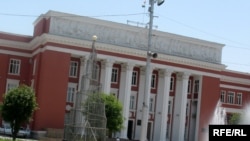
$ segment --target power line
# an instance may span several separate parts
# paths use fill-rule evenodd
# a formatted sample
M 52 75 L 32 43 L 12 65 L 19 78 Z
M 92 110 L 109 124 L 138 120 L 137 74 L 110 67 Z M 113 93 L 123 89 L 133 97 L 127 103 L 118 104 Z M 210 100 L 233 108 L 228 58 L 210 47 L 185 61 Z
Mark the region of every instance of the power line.
M 16 14 L 4 13 L 0 13 L 0 15 L 5 16 L 10 16 L 23 17 L 40 17 L 36 15 L 30 15 L 20 14 Z
M 250 45 L 246 44 L 236 41 L 223 37 L 207 32 L 203 30 L 201 30 L 195 27 L 188 25 L 184 23 L 168 17 L 164 16 L 160 14 L 158 15 L 163 16 L 161 17 L 165 18 L 175 23 L 177 23 L 183 26 L 187 27 L 191 29 L 199 32 L 205 34 L 212 36 L 216 38 L 221 39 L 232 42 L 243 45 L 244 46 L 249 46 L 247 47 L 241 47 L 228 44 L 226 45 L 232 47 L 232 48 L 236 48 L 250 50 Z
M 104 15 L 90 16 L 87 17 L 94 17 L 92 18 L 96 17 L 94 18 L 99 17 L 113 17 L 126 16 L 130 16 L 143 15 L 148 13 L 132 13 L 130 14 L 118 14 Z M 19 14 L 4 13 L 0 13 L 0 15 L 4 16 L 8 16 L 21 17 L 38 17 L 40 16 L 34 15 Z M 69 16 L 50 16 L 53 17 L 84 17 L 80 15 L 71 15 Z
M 221 39 L 225 40 L 239 44 L 246 46 L 249 46 L 247 47 L 243 47 L 227 44 L 227 47 L 235 48 L 239 49 L 250 50 L 250 45 L 246 45 L 240 42 L 234 41 L 230 39 L 225 38 L 211 33 L 198 29 L 194 27 L 181 22 L 171 18 L 164 16 L 160 14 L 159 15 L 171 21 L 181 25 L 187 27 L 191 29 L 208 35 Z M 144 13 L 139 13 L 121 14 L 116 14 L 104 15 L 90 16 L 86 16 L 89 17 L 95 18 L 102 17 L 111 17 L 128 16 L 146 15 L 148 15 L 148 13 L 142 12 Z M 0 13 L 0 15 L 5 16 L 22 17 L 40 17 L 37 15 L 19 14 L 5 13 Z M 246 64 L 242 64 L 230 62 L 224 62 L 224 63 L 236 65 L 241 66 L 250 66 L 250 65 Z M 80 15 L 71 15 L 69 16 L 53 16 L 56 17 L 84 17 Z
M 205 34 L 215 37 L 219 39 L 227 40 L 228 41 L 243 45 L 249 47 L 241 47 L 228 44 L 226 45 L 233 48 L 234 48 L 250 50 L 250 45 L 245 44 L 240 42 L 229 39 L 207 32 L 203 30 L 201 30 L 195 27 L 188 25 L 184 23 L 171 18 L 167 17 L 163 15 L 159 14 L 161 16 L 171 21 L 181 25 L 187 27 L 191 29 L 199 32 Z M 149 14 L 144 12 L 142 13 L 138 13 L 122 14 L 114 14 L 102 15 L 90 16 L 86 16 L 89 17 L 95 18 L 102 17 L 111 17 L 128 16 L 134 16 L 141 15 L 145 15 Z M 4 16 L 8 16 L 25 17 L 40 17 L 36 15 L 20 14 L 4 13 L 0 13 L 0 15 Z M 56 17 L 84 17 L 80 15 L 71 15 L 69 16 L 53 16 Z

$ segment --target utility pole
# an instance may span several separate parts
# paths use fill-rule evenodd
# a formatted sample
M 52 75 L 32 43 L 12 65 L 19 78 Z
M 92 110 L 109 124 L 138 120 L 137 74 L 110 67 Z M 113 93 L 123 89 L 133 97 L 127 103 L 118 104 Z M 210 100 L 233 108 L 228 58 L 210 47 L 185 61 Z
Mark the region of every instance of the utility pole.
M 155 0 L 149 0 L 149 4 L 150 6 L 148 10 L 150 14 L 149 26 L 148 37 L 148 47 L 147 54 L 146 67 L 145 78 L 144 95 L 142 111 L 142 121 L 140 141 L 147 141 L 147 131 L 148 125 L 149 109 L 149 105 L 151 86 L 151 80 L 152 74 L 151 76 L 152 71 L 151 64 L 151 57 L 156 58 L 158 54 L 151 52 L 152 28 L 153 26 L 154 10 L 154 6 Z M 164 1 L 165 0 L 158 0 L 157 3 L 159 7 Z

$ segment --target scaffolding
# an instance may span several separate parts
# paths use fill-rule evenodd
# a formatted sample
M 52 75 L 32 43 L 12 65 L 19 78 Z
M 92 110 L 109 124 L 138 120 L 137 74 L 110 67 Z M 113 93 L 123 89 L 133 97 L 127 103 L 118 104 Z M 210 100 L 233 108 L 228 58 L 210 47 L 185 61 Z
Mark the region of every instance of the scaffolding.
M 95 46 L 95 42 L 96 36 L 92 44 L 92 50 L 88 59 L 87 62 L 85 73 L 82 77 L 80 87 L 81 87 L 80 91 L 76 94 L 76 98 L 75 105 L 66 116 L 65 124 L 64 129 L 64 140 L 71 141 L 106 141 L 106 124 L 105 105 L 100 96 L 100 91 L 101 85 L 98 81 L 98 77 L 97 60 L 97 56 Z

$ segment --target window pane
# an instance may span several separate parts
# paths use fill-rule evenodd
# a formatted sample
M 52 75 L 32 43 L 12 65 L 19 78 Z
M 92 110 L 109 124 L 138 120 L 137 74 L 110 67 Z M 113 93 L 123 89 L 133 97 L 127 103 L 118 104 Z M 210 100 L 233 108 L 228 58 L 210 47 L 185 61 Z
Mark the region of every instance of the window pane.
M 132 76 L 132 83 L 130 83 L 134 86 L 138 85 L 137 84 L 137 71 L 133 71 Z
M 235 104 L 241 105 L 242 103 L 242 93 L 238 93 L 237 96 L 237 103 Z
M 135 96 L 130 96 L 130 109 L 134 109 Z
M 94 67 L 94 69 L 92 75 L 92 79 L 97 80 L 99 79 L 99 69 L 100 69 L 98 64 L 97 63 Z
M 118 68 L 113 68 L 112 71 L 111 82 L 115 83 L 118 82 Z
M 227 103 L 232 104 L 234 104 L 234 92 L 228 92 L 227 101 Z
M 174 89 L 174 77 L 171 77 L 170 87 L 170 91 L 173 91 Z
M 12 74 L 19 74 L 20 72 L 20 68 L 21 60 L 13 59 L 10 60 L 9 69 L 9 73 Z
M 151 88 L 156 88 L 156 74 L 153 74 L 151 80 Z
M 67 102 L 74 102 L 74 98 L 75 88 L 73 87 L 68 87 L 67 94 Z
M 220 101 L 223 102 L 225 102 L 225 91 L 221 91 Z
M 153 106 L 154 102 L 153 98 L 150 98 L 149 107 L 149 111 L 152 112 L 153 112 Z
M 195 85 L 194 92 L 197 93 L 199 92 L 199 80 L 195 80 Z
M 70 69 L 69 76 L 72 77 L 77 77 L 78 64 L 79 63 L 75 61 L 71 61 L 70 64 Z

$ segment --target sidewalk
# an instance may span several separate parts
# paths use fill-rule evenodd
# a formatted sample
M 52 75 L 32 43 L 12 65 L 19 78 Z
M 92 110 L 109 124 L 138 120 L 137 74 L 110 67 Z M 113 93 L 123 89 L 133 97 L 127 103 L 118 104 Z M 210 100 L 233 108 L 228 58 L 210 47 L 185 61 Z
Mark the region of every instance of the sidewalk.
M 39 141 L 35 139 L 25 138 L 16 138 L 16 141 Z M 12 137 L 8 136 L 0 135 L 0 138 L 3 139 L 8 139 L 12 140 Z

